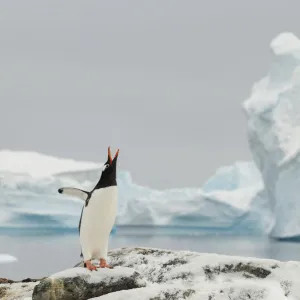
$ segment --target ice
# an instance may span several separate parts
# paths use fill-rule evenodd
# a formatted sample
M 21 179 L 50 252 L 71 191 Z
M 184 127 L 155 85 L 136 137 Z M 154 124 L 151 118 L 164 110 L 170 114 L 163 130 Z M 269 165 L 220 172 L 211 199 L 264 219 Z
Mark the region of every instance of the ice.
M 10 263 L 18 261 L 17 260 L 17 258 L 11 255 L 7 254 L 0 254 L 0 264 L 6 263 Z
M 300 184 L 300 90 L 300 40 L 291 33 L 286 32 L 275 37 L 271 43 L 272 60 L 269 74 L 254 85 L 250 96 L 243 105 L 247 118 L 249 144 L 255 162 L 261 172 L 264 181 L 265 189 L 274 217 L 274 225 L 270 235 L 277 238 L 292 238 L 300 235 L 300 204 L 299 200 Z
M 252 163 L 240 161 L 231 166 L 222 167 L 204 184 L 203 188 L 198 187 L 180 188 L 160 191 L 137 185 L 132 179 L 130 173 L 120 169 L 118 173 L 119 199 L 119 205 L 116 223 L 118 226 L 127 225 L 151 225 L 183 227 L 187 230 L 191 229 L 209 232 L 262 234 L 268 232 L 272 219 L 268 211 L 268 205 L 262 195 L 263 191 L 262 178 L 255 165 Z M 62 195 L 57 192 L 58 187 L 70 186 L 89 190 L 94 187 L 101 173 L 102 164 L 91 162 L 85 164 L 94 168 L 83 169 L 82 164 L 76 169 L 77 162 L 73 162 L 71 170 L 67 171 L 69 164 L 68 160 L 56 158 L 34 153 L 26 153 L 30 160 L 26 162 L 26 166 L 18 169 L 14 166 L 10 171 L 8 165 L 4 168 L 0 157 L 0 171 L 5 169 L 0 178 L 0 231 L 16 230 L 21 231 L 43 232 L 51 231 L 56 232 L 77 231 L 82 205 L 82 200 Z M 10 151 L 5 153 L 5 160 L 22 162 L 24 152 Z M 52 164 L 52 160 L 56 162 L 56 170 L 52 165 L 52 175 L 46 170 L 41 173 L 35 165 L 36 160 L 47 169 L 47 163 Z M 40 175 L 32 177 L 33 173 Z
M 0 150 L 0 173 L 13 173 L 26 174 L 31 176 L 37 178 L 48 176 L 56 173 L 60 173 L 65 171 L 95 169 L 100 167 L 100 165 L 95 163 L 89 162 L 85 162 L 77 161 L 70 159 L 66 159 L 58 158 L 51 156 L 34 152 L 24 151 L 17 151 L 13 152 L 9 150 Z

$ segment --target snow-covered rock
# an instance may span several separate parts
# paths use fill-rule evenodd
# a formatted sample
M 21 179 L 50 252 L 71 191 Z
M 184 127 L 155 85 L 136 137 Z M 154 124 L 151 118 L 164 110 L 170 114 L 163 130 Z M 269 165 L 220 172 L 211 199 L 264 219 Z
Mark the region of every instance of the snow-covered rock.
M 34 300 L 46 300 L 50 299 L 61 300 L 84 300 L 103 295 L 117 291 L 143 287 L 147 284 L 145 282 L 141 277 L 133 268 L 126 268 L 118 267 L 114 269 L 100 269 L 92 272 L 84 268 L 77 267 L 60 272 L 52 275 L 35 286 L 33 291 L 32 298 Z
M 3 300 L 23 300 L 28 299 L 26 300 L 31 300 L 33 290 L 35 286 L 38 282 L 21 282 L 3 283 L 2 284 L 0 280 L 0 299 Z
M 73 268 L 55 274 L 37 283 L 31 283 L 31 293 L 28 292 L 29 285 L 22 291 L 19 284 L 5 284 L 0 286 L 6 288 L 6 292 L 15 297 L 2 298 L 8 300 L 20 300 L 31 296 L 34 287 L 33 300 L 53 299 L 76 300 L 84 299 L 145 300 L 187 299 L 196 300 L 300 300 L 300 262 L 282 262 L 274 260 L 201 253 L 148 248 L 122 248 L 109 251 L 109 262 L 115 269 L 101 269 L 91 272 L 80 267 L 82 262 Z
M 291 33 L 281 33 L 271 43 L 272 60 L 268 76 L 264 78 L 254 85 L 250 96 L 243 105 L 248 121 L 248 140 L 255 161 L 263 176 L 266 194 L 269 200 L 271 209 L 274 214 L 273 227 L 271 235 L 277 238 L 288 238 L 300 236 L 300 203 L 299 199 L 300 191 L 300 40 Z
M 300 262 L 281 262 L 274 260 L 240 257 L 212 254 L 205 254 L 183 251 L 178 252 L 159 249 L 141 248 L 124 248 L 111 251 L 110 254 L 111 264 L 126 267 L 132 267 L 142 275 L 148 282 L 147 287 L 133 290 L 116 292 L 97 299 L 137 299 L 141 300 L 158 299 L 190 299 L 194 300 L 223 299 L 256 300 L 261 299 L 275 300 L 292 299 L 300 299 Z

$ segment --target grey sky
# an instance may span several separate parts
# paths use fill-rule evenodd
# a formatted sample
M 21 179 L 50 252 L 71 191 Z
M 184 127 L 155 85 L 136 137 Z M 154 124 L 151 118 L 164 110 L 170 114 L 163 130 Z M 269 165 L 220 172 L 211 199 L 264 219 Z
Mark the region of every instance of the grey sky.
M 129 170 L 136 182 L 156 188 L 194 186 L 200 186 L 221 165 L 230 164 L 237 160 L 251 159 L 246 138 L 246 121 L 241 108 L 242 101 L 248 97 L 252 84 L 267 73 L 269 60 L 269 43 L 278 33 L 288 30 L 300 36 L 299 1 L 239 1 L 158 1 L 28 1 L 0 1 L 0 118 L 1 148 L 39 151 L 47 154 L 84 160 L 104 161 L 108 144 L 115 148 L 120 146 L 120 167 Z

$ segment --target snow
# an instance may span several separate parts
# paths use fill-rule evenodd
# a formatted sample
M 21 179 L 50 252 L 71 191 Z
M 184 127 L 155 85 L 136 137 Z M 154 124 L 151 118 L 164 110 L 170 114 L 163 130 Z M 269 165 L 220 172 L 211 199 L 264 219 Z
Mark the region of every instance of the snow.
M 255 162 L 262 174 L 265 188 L 265 193 L 269 201 L 274 218 L 274 225 L 270 235 L 276 238 L 292 238 L 300 235 L 300 204 L 299 200 L 300 184 L 300 106 L 300 41 L 294 34 L 285 32 L 275 37 L 271 43 L 272 61 L 268 75 L 253 86 L 251 96 L 245 101 L 243 106 L 247 117 L 248 136 L 249 144 Z
M 77 268 L 71 268 L 54 274 L 49 277 L 49 278 L 53 279 L 66 278 L 71 278 L 80 276 L 80 277 L 85 279 L 88 283 L 111 282 L 112 279 L 116 281 L 120 279 L 120 277 L 129 277 L 133 275 L 135 271 L 134 269 L 128 268 L 117 268 L 119 267 L 112 269 L 98 269 L 98 271 L 90 271 L 85 268 L 79 267 L 75 267 Z
M 35 178 L 43 177 L 66 171 L 94 169 L 99 168 L 101 164 L 98 164 L 91 162 L 76 161 L 71 159 L 66 159 L 58 158 L 51 156 L 34 152 L 24 151 L 17 151 L 13 152 L 9 150 L 0 150 L 0 173 L 8 172 L 9 173 L 24 173 L 29 175 Z
M 276 55 L 290 54 L 294 55 L 295 51 L 300 51 L 300 41 L 293 33 L 287 32 L 283 32 L 273 39 L 270 45 L 271 48 Z
M 8 254 L 0 254 L 0 264 L 5 263 L 9 263 L 18 261 L 17 260 L 17 258 Z
M 6 284 L 2 284 L 0 285 L 0 289 L 2 288 L 6 289 L 6 294 L 4 298 L 4 300 L 32 300 L 32 294 L 34 287 L 39 283 L 37 282 L 28 282 L 30 283 L 18 282 L 20 283 Z
M 282 262 L 274 260 L 212 254 L 183 251 L 174 252 L 160 249 L 138 248 L 134 249 L 112 250 L 112 263 L 124 266 L 130 265 L 147 280 L 147 286 L 144 288 L 116 292 L 92 299 L 106 300 L 111 299 L 117 300 L 120 299 L 137 299 L 142 300 L 157 299 L 185 299 L 184 295 L 189 294 L 191 300 L 208 299 L 257 299 L 268 300 L 299 299 L 300 295 L 299 277 L 300 267 L 300 262 Z
M 187 229 L 192 228 L 197 231 L 210 232 L 260 234 L 267 233 L 272 222 L 272 218 L 267 209 L 267 204 L 262 195 L 263 186 L 261 176 L 256 166 L 252 163 L 240 161 L 231 166 L 225 166 L 221 168 L 201 187 L 178 188 L 160 191 L 141 186 L 133 182 L 129 173 L 119 169 L 118 176 L 119 196 L 118 213 L 116 222 L 118 226 L 127 225 L 142 225 L 181 226 Z M 31 158 L 31 163 L 18 169 L 14 166 L 10 170 L 0 158 L 0 170 L 5 168 L 5 172 L 0 173 L 0 230 L 37 231 L 45 232 L 50 231 L 56 232 L 77 231 L 79 219 L 82 207 L 82 200 L 59 194 L 56 189 L 64 186 L 75 187 L 87 190 L 92 189 L 99 178 L 103 165 L 95 163 L 87 163 L 87 165 L 99 167 L 85 170 L 80 162 L 76 171 L 76 161 L 70 171 L 66 171 L 69 166 L 65 159 L 56 158 L 34 153 L 27 153 Z M 23 152 L 13 151 L 5 151 L 5 160 L 22 162 Z M 44 170 L 42 175 L 37 166 L 32 162 L 39 161 L 38 165 L 43 166 L 43 169 L 47 169 L 47 163 L 52 164 L 52 160 L 56 161 L 55 171 L 52 165 L 53 175 L 46 175 L 48 171 Z M 31 174 L 40 174 L 33 178 Z M 21 168 L 23 173 L 19 174 Z
M 218 285 L 206 284 L 196 288 L 194 287 L 192 295 L 188 298 L 184 297 L 191 290 L 181 285 L 175 285 L 153 286 L 146 288 L 123 291 L 111 293 L 100 297 L 92 298 L 91 299 L 107 300 L 111 299 L 116 300 L 130 299 L 134 300 L 169 299 L 166 295 L 174 295 L 174 299 L 204 300 L 211 299 L 217 300 L 234 299 L 272 300 L 286 300 L 284 293 L 279 284 L 275 284 L 266 286 L 265 284 L 241 281 L 242 282 L 236 281 L 235 283 L 225 284 L 216 284 Z M 293 299 L 292 297 L 287 299 Z M 222 293 L 219 291 L 222 290 Z
M 139 288 L 128 290 L 122 290 L 91 299 L 107 300 L 112 299 L 117 300 L 130 299 L 134 300 L 167 299 L 184 299 L 199 300 L 216 299 L 221 300 L 230 299 L 277 300 L 291 300 L 300 299 L 300 262 L 293 261 L 283 262 L 276 260 L 213 254 L 215 253 L 199 253 L 187 251 L 172 251 L 163 249 L 147 248 L 123 248 L 109 251 L 109 260 L 115 269 L 99 269 L 91 272 L 81 267 L 72 268 L 52 275 L 49 278 L 51 282 L 64 278 L 74 278 L 79 276 L 89 284 L 103 283 L 114 286 L 112 290 L 116 290 L 116 285 L 124 285 L 125 278 L 137 278 Z M 9 285 L 1 285 L 9 288 L 8 293 L 15 296 L 15 299 L 23 299 L 30 296 L 34 287 L 37 283 L 25 284 L 15 284 Z M 25 289 L 19 289 L 24 285 Z

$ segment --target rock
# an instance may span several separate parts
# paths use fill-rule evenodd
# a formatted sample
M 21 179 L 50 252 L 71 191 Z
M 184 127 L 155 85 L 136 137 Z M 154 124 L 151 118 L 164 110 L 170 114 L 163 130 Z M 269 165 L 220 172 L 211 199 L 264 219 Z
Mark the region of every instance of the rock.
M 176 251 L 148 248 L 121 248 L 109 252 L 109 262 L 115 269 L 101 269 L 92 272 L 80 267 L 83 263 L 78 263 L 74 268 L 55 274 L 39 282 L 4 284 L 0 284 L 1 300 L 22 300 L 32 295 L 32 300 L 79 300 L 83 299 L 114 300 L 180 300 L 264 300 L 285 300 L 289 299 L 300 300 L 300 262 L 282 262 L 274 260 L 190 252 L 186 251 Z M 20 289 L 13 292 L 14 287 Z M 34 291 L 29 294 L 30 289 Z
M 9 279 L 5 278 L 0 278 L 0 284 L 5 283 L 9 283 Z
M 37 283 L 32 282 L 26 283 L 19 282 L 15 282 L 13 283 L 4 283 L 0 285 L 0 299 L 3 300 L 20 300 L 31 299 L 32 293 L 34 287 Z
M 7 292 L 7 287 L 0 287 L 0 299 L 1 299 L 5 298 L 3 297 L 6 296 Z
M 45 278 L 39 279 L 35 279 L 27 278 L 20 281 L 15 281 L 10 279 L 4 278 L 0 278 L 0 284 L 9 283 L 22 283 L 20 282 L 24 283 L 37 282 L 42 280 L 43 279 Z
M 142 288 L 116 292 L 103 296 L 98 300 L 121 300 L 125 299 L 154 300 L 175 300 L 179 299 L 202 300 L 221 300 L 225 299 L 246 300 L 255 300 L 274 299 L 278 300 L 295 299 L 300 299 L 300 262 L 280 262 L 275 260 L 240 257 L 214 254 L 206 254 L 183 251 L 175 251 L 147 248 L 123 248 L 110 251 L 110 264 L 114 266 L 131 267 L 140 273 L 148 282 L 146 287 Z
M 31 299 L 32 292 L 35 285 L 37 284 L 40 279 L 33 279 L 29 278 L 19 281 L 15 281 L 10 279 L 4 278 L 0 278 L 0 299 L 3 300 L 26 300 L 24 299 L 29 298 Z
M 113 269 L 98 269 L 98 271 L 90 271 L 84 268 L 76 267 L 78 268 L 69 269 L 53 275 L 43 280 L 34 287 L 32 298 L 34 300 L 84 300 L 114 292 L 116 291 L 132 289 L 146 286 L 145 281 L 141 278 L 140 274 L 133 269 L 120 267 Z
M 195 290 L 182 287 L 166 286 L 162 286 L 152 286 L 143 288 L 138 290 L 136 289 L 125 291 L 121 291 L 105 295 L 100 298 L 93 298 L 93 300 L 121 300 L 128 299 L 132 300 L 136 299 L 141 300 L 178 300 L 188 299 L 195 294 Z M 206 299 L 210 299 L 207 296 Z
M 36 282 L 41 280 L 42 279 L 38 279 L 26 278 L 27 279 L 23 279 L 21 282 L 25 283 L 30 282 Z

